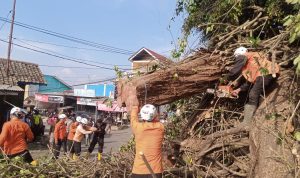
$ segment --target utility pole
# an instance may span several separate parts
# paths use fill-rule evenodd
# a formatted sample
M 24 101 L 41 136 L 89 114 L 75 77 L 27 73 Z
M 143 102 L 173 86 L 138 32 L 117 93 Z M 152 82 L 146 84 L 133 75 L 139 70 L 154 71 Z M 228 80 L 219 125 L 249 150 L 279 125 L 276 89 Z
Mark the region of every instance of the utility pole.
M 15 14 L 16 0 L 13 0 L 13 8 L 12 17 L 10 31 L 8 46 L 7 62 L 7 76 L 9 76 L 10 60 L 11 52 L 12 42 L 13 30 L 14 24 Z

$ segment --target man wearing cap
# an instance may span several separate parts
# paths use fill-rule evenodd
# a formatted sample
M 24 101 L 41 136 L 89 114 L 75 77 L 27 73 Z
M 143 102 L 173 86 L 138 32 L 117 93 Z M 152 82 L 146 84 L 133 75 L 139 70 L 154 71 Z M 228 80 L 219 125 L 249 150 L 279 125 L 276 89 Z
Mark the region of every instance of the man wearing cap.
M 7 122 L 3 125 L 3 127 L 2 131 L 0 135 L 0 146 L 4 152 L 8 157 L 8 158 L 12 158 L 18 156 L 22 157 L 24 161 L 24 162 L 31 163 L 33 162 L 32 156 L 28 150 L 27 143 L 27 141 L 32 141 L 34 137 L 34 136 L 29 126 L 25 123 L 21 121 L 21 119 L 26 113 L 27 112 L 17 107 L 15 107 L 10 111 L 10 116 L 11 120 Z
M 67 132 L 66 127 L 66 123 L 65 123 L 67 118 L 65 114 L 61 114 L 57 117 L 59 118 L 59 122 L 55 125 L 54 133 L 55 147 L 54 154 L 55 158 L 59 158 L 57 157 L 59 156 L 61 147 L 63 146 L 64 150 L 64 152 L 67 152 L 66 144 Z
M 277 78 L 279 74 L 279 65 L 275 63 L 274 64 L 268 60 L 268 57 L 264 54 L 257 52 L 248 52 L 247 48 L 243 47 L 240 47 L 235 50 L 234 55 L 236 60 L 234 65 L 227 76 L 230 81 L 236 80 L 240 81 L 240 79 L 244 80 L 245 82 L 239 86 L 234 90 L 232 94 L 236 96 L 241 92 L 246 91 L 250 88 L 249 97 L 248 101 L 244 108 L 244 119 L 243 123 L 250 123 L 256 109 L 258 105 L 260 96 L 266 88 L 272 84 Z

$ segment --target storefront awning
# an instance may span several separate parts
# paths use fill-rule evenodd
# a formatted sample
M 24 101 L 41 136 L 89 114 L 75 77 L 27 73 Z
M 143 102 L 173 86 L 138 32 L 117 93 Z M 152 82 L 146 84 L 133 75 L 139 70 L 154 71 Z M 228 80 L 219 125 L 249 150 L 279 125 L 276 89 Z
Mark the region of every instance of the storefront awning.
M 113 112 L 126 112 L 126 108 L 124 107 L 119 107 L 116 102 L 113 102 L 111 106 L 111 107 L 104 103 L 100 102 L 96 104 L 98 105 L 97 106 L 98 110 L 102 111 Z

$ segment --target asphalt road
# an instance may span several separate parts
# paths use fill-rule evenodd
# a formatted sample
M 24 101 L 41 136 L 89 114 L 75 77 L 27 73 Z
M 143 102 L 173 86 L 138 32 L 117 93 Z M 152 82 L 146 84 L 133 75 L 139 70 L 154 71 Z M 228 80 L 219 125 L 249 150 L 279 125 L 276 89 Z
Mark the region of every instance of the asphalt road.
M 104 144 L 104 154 L 107 154 L 111 152 L 115 152 L 119 150 L 120 146 L 127 143 L 131 137 L 132 133 L 130 127 L 120 130 L 112 130 L 111 134 L 107 134 L 105 135 Z M 39 142 L 30 143 L 29 145 L 29 149 L 34 159 L 35 159 L 41 156 L 51 156 L 51 153 L 50 153 L 48 148 L 45 143 L 47 143 L 47 139 L 48 137 L 46 136 L 43 141 Z M 83 139 L 82 144 L 82 155 L 83 155 L 87 152 L 88 146 L 85 145 L 85 141 Z M 96 144 L 93 152 L 90 157 L 92 157 L 96 156 L 98 148 Z M 47 134 L 48 132 L 44 133 Z

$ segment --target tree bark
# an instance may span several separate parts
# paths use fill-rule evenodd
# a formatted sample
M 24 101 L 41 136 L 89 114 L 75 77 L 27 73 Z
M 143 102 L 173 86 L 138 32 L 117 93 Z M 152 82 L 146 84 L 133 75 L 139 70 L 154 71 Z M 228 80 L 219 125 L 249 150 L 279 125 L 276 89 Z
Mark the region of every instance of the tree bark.
M 198 93 L 205 92 L 207 88 L 212 86 L 221 76 L 222 71 L 223 67 L 221 64 L 217 64 L 217 62 L 220 58 L 219 54 L 212 57 L 210 53 L 200 53 L 188 58 L 182 62 L 171 66 L 165 69 L 161 69 L 153 73 L 138 77 L 133 78 L 131 81 L 123 79 L 118 82 L 118 101 L 119 105 L 123 104 L 128 105 L 129 101 L 126 100 L 130 94 L 136 94 L 137 98 L 139 101 L 140 105 L 147 103 L 148 104 L 161 105 L 169 103 L 182 98 L 191 96 Z
M 253 120 L 254 122 L 252 126 L 249 134 L 250 140 L 250 150 L 252 161 L 252 167 L 249 176 L 250 177 L 262 178 L 260 177 L 269 178 L 294 177 L 295 164 L 290 145 L 286 141 L 285 128 L 285 122 L 283 116 L 287 114 L 284 112 L 290 112 L 289 107 L 290 109 L 291 104 L 289 100 L 289 96 L 291 91 L 289 90 L 292 82 L 288 74 L 284 74 L 278 81 L 276 88 L 272 91 L 266 99 L 260 105 L 254 116 Z M 279 116 L 269 119 L 268 119 L 267 115 L 274 115 L 276 114 Z

